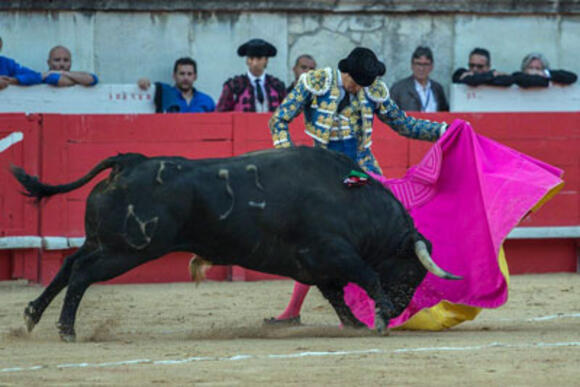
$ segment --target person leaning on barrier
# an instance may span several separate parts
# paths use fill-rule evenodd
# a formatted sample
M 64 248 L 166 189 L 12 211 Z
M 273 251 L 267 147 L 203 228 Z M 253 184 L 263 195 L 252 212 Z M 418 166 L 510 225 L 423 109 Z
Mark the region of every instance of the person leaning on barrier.
M 514 80 L 517 85 L 524 88 L 533 87 L 548 87 L 551 81 L 552 82 L 564 85 L 569 85 L 577 81 L 577 75 L 572 72 L 564 70 L 554 70 L 550 69 L 549 63 L 545 56 L 540 53 L 530 53 L 523 58 L 521 66 L 521 71 L 513 73 Z
M 88 72 L 78 71 L 71 71 L 72 62 L 72 58 L 70 50 L 63 46 L 59 45 L 54 47 L 49 51 L 47 62 L 50 71 L 43 73 L 43 83 L 59 87 L 64 87 L 77 85 L 90 86 L 95 86 L 98 82 L 98 77 L 94 74 Z
M 390 91 L 391 97 L 400 108 L 406 111 L 420 111 L 425 112 L 448 111 L 449 107 L 443 88 L 439 83 L 428 77 L 433 69 L 433 55 L 431 49 L 425 46 L 418 46 L 412 54 L 411 64 L 412 75 L 397 82 L 392 86 Z
M 215 111 L 215 102 L 210 96 L 196 89 L 194 85 L 197 79 L 197 64 L 192 58 L 184 57 L 179 59 L 174 63 L 173 76 L 175 86 L 159 82 L 155 82 L 155 95 L 154 100 L 157 113 L 198 113 L 211 112 Z M 139 89 L 146 90 L 151 86 L 151 81 L 147 78 L 142 78 L 138 80 Z
M 295 63 L 294 67 L 292 68 L 295 78 L 294 80 L 286 90 L 288 94 L 294 87 L 302 74 L 315 69 L 317 65 L 315 59 L 311 55 L 307 54 L 303 54 L 298 56 Z
M 491 57 L 489 51 L 483 48 L 475 48 L 470 52 L 468 60 L 468 69 L 460 68 L 455 71 L 452 76 L 453 83 L 462 83 L 471 86 L 487 85 L 494 86 L 511 86 L 514 82 L 513 78 L 511 75 L 491 69 Z
M 8 57 L 0 56 L 0 90 L 4 89 L 10 85 L 19 85 L 28 86 L 42 83 L 42 74 L 20 65 L 14 60 Z M 3 42 L 0 36 L 0 52 L 2 49 Z

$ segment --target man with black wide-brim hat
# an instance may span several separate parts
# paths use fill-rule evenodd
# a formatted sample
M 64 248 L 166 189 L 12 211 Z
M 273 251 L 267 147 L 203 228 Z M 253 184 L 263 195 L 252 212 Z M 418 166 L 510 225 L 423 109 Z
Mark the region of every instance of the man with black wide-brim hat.
M 345 58 L 338 63 L 338 69 L 327 68 L 314 70 L 304 74 L 273 115 L 269 124 L 275 148 L 293 146 L 288 131 L 288 124 L 303 111 L 306 133 L 314 139 L 315 146 L 334 150 L 345 154 L 357 162 L 364 171 L 382 174 L 379 166 L 371 151 L 371 138 L 374 115 L 398 133 L 407 137 L 431 141 L 437 140 L 445 131 L 447 124 L 417 119 L 407 116 L 389 97 L 388 87 L 378 78 L 386 73 L 385 65 L 379 61 L 372 50 L 362 47 L 357 47 Z M 282 314 L 275 318 L 264 320 L 268 324 L 300 324 L 300 309 L 310 286 L 296 282 L 290 303 Z
M 252 39 L 238 47 L 237 54 L 242 57 L 246 57 L 246 62 L 248 70 L 246 74 L 239 75 L 229 79 L 224 84 L 223 89 L 217 105 L 217 111 L 272 112 L 280 105 L 286 94 L 284 83 L 275 77 L 265 72 L 268 63 L 268 59 L 275 56 L 277 52 L 276 48 L 271 44 L 261 39 Z

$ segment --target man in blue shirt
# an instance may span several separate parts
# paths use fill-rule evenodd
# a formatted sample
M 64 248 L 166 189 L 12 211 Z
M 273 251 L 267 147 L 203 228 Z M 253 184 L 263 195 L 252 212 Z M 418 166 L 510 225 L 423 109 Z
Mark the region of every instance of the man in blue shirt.
M 27 85 L 41 84 L 43 75 L 19 64 L 11 58 L 0 56 L 0 91 L 10 85 Z M 0 52 L 2 48 L 2 40 L 0 37 Z
M 47 62 L 49 67 L 49 71 L 43 74 L 43 82 L 58 87 L 64 87 L 77 85 L 90 86 L 95 86 L 98 82 L 98 77 L 94 74 L 86 72 L 76 71 L 70 71 L 72 63 L 71 52 L 65 46 L 55 46 L 50 50 Z
M 194 113 L 213 112 L 215 109 L 215 103 L 210 96 L 195 89 L 193 86 L 197 78 L 197 65 L 195 61 L 188 57 L 184 57 L 177 60 L 174 65 L 173 78 L 175 82 L 175 86 L 171 86 L 167 84 L 159 82 L 155 83 L 156 88 L 154 101 L 156 106 L 156 112 L 161 113 Z M 151 85 L 150 79 L 142 78 L 138 82 L 138 86 L 143 90 L 147 90 Z

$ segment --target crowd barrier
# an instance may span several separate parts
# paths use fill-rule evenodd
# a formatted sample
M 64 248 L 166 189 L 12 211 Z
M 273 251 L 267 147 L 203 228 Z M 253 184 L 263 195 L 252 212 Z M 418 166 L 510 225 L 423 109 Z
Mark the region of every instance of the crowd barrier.
M 98 179 L 75 191 L 53 197 L 39 206 L 20 194 L 20 187 L 10 175 L 8 168 L 10 164 L 20 165 L 43 181 L 55 184 L 76 180 L 104 158 L 120 153 L 139 152 L 149 156 L 162 155 L 178 155 L 190 158 L 227 157 L 249 151 L 273 147 L 267 126 L 269 114 L 213 113 L 209 114 L 159 115 L 155 114 L 125 115 L 0 114 L 0 280 L 19 278 L 47 284 L 57 272 L 64 258 L 82 243 L 84 233 L 83 220 L 86 197 Z M 457 118 L 468 120 L 478 132 L 520 151 L 564 169 L 566 184 L 562 191 L 539 211 L 526 217 L 506 242 L 506 255 L 512 273 L 530 273 L 578 270 L 577 251 L 580 238 L 580 168 L 579 164 L 580 134 L 580 112 L 572 113 L 418 113 L 412 115 L 433 120 L 451 122 Z M 373 150 L 388 177 L 401 177 L 409 167 L 419 162 L 431 144 L 401 137 L 377 120 L 373 135 Z M 141 266 L 109 282 L 118 283 L 188 281 L 187 263 L 191 254 L 175 253 Z M 218 266 L 211 269 L 207 277 L 216 280 L 254 280 L 278 277 L 239 268 Z M 303 122 L 300 118 L 291 124 L 292 139 L 298 144 L 311 144 L 311 140 L 303 131 Z

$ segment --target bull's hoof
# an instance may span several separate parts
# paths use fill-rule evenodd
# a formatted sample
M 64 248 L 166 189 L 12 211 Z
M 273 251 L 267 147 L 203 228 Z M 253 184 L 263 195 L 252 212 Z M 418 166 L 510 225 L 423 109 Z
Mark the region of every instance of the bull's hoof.
M 388 336 L 390 332 L 389 328 L 388 327 L 389 320 L 387 319 L 383 319 L 378 312 L 375 317 L 375 326 L 376 332 L 380 335 L 384 336 Z
M 62 325 L 59 323 L 57 323 L 57 327 L 59 331 L 59 335 L 62 341 L 69 343 L 75 342 L 76 340 L 76 335 L 73 327 L 66 327 Z
M 73 332 L 73 334 L 66 334 L 61 332 L 60 335 L 61 340 L 64 342 L 70 343 L 74 343 L 76 340 L 76 336 Z
M 301 325 L 301 322 L 300 315 L 287 319 L 277 319 L 274 317 L 266 319 L 263 320 L 263 325 L 265 326 L 276 327 L 297 326 Z
M 39 319 L 36 315 L 36 311 L 31 302 L 25 309 L 24 312 L 24 318 L 26 326 L 28 332 L 31 332 L 37 323 Z

